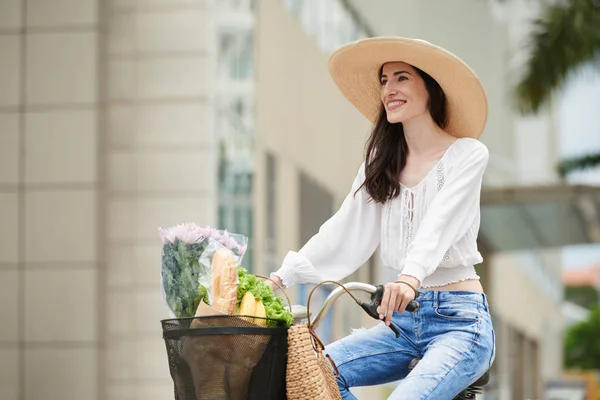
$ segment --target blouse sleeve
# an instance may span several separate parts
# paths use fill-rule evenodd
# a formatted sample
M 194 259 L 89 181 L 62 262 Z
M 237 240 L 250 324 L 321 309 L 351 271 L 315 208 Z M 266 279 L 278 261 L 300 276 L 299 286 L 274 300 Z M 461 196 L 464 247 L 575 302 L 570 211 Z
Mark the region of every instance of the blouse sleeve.
M 483 176 L 489 160 L 489 153 L 486 146 L 478 141 L 474 141 L 475 145 L 465 150 L 450 174 L 446 177 L 444 186 L 436 196 L 430 205 L 407 251 L 405 266 L 401 274 L 414 276 L 420 283 L 438 267 L 446 251 L 464 236 L 472 226 L 478 212 Z
M 284 259 L 281 268 L 273 274 L 279 277 L 286 287 L 299 283 L 318 283 L 325 280 L 341 280 L 355 271 L 371 257 L 380 243 L 380 212 L 381 206 L 370 199 L 364 187 L 354 196 L 355 192 L 365 180 L 365 167 L 363 162 L 352 185 L 352 189 L 343 202 L 339 210 L 322 225 L 317 233 L 298 251 L 290 251 Z

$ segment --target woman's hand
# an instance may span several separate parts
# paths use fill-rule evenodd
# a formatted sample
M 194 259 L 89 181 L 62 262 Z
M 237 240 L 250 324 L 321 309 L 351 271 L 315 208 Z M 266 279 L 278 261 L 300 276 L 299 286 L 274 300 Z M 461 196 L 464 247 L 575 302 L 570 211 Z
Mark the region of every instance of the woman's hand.
M 416 295 L 415 290 L 412 288 L 418 286 L 418 281 L 414 277 L 406 276 L 401 276 L 398 281 L 389 283 L 385 285 L 384 294 L 379 309 L 379 319 L 385 319 L 386 326 L 390 325 L 394 311 L 403 312 L 410 301 L 414 299 Z M 401 282 L 400 281 L 408 282 L 409 284 Z
M 274 292 L 284 287 L 282 280 L 277 276 L 276 275 L 272 275 L 268 278 L 270 278 L 270 280 L 267 280 Z

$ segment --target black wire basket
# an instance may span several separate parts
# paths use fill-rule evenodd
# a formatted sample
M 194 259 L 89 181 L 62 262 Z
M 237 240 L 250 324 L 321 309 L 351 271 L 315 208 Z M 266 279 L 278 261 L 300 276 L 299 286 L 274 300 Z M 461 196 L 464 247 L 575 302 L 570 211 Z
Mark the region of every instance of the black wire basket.
M 170 372 L 174 384 L 175 400 L 277 400 L 286 399 L 287 329 L 280 321 L 266 319 L 268 328 L 253 323 L 262 318 L 224 315 L 198 317 L 170 319 L 161 321 L 167 351 Z

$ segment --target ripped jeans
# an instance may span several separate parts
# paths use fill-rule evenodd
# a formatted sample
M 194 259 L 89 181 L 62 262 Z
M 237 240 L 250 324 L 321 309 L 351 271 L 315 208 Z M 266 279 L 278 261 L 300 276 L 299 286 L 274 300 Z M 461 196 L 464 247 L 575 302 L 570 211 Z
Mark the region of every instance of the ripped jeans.
M 338 384 L 343 399 L 356 399 L 350 391 L 351 387 L 376 385 L 397 381 L 401 381 L 388 399 L 407 399 L 411 400 L 422 399 L 450 400 L 475 381 L 490 368 L 495 357 L 495 337 L 486 295 L 481 293 L 462 291 L 422 291 L 418 297 L 419 309 L 416 313 L 394 313 L 392 321 L 400 328 L 401 334 L 399 338 L 382 322 L 370 329 L 360 330 L 327 346 L 325 352 L 331 356 L 339 371 Z M 423 358 L 409 374 L 408 368 L 410 361 L 416 357 Z

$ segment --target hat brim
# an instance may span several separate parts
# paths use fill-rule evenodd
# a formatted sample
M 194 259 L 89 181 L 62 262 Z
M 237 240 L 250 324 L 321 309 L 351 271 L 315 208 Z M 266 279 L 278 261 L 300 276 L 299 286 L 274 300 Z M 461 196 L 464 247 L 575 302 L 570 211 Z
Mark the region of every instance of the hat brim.
M 467 64 L 455 55 L 440 47 L 419 39 L 378 37 L 365 39 L 342 46 L 331 55 L 329 62 L 329 70 L 333 80 L 343 94 L 366 118 L 375 124 L 381 108 L 381 87 L 379 73 L 381 66 L 387 62 L 404 62 L 423 70 L 438 82 L 445 94 L 447 101 L 447 122 L 446 131 L 456 137 L 464 137 L 479 138 L 487 122 L 487 98 L 480 80 Z

